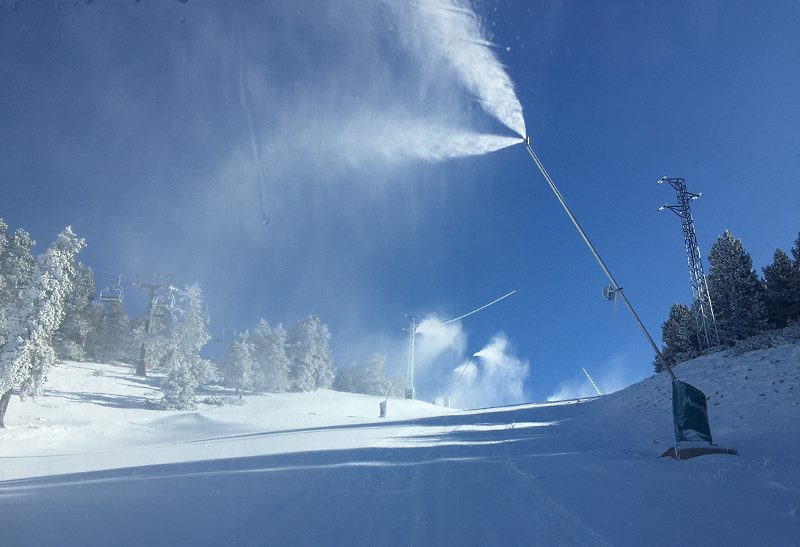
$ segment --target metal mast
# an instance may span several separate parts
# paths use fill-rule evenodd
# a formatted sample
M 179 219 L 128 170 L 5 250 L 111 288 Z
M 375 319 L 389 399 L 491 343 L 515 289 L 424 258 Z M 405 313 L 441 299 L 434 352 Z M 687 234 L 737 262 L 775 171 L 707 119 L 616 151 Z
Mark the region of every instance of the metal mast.
M 407 316 L 410 322 L 408 330 L 409 334 L 409 348 L 405 399 L 415 399 L 414 374 L 414 366 L 415 338 L 417 326 L 415 316 L 411 315 L 412 316 Z
M 699 198 L 702 194 L 697 194 L 687 191 L 685 179 L 664 177 L 657 184 L 669 183 L 676 190 L 678 203 L 674 205 L 664 204 L 659 210 L 669 209 L 677 215 L 681 220 L 689 272 L 690 281 L 695 305 L 691 306 L 694 313 L 697 334 L 702 351 L 719 344 L 719 338 L 712 304 L 705 275 L 700 251 L 695 232 L 690 206 L 690 202 Z

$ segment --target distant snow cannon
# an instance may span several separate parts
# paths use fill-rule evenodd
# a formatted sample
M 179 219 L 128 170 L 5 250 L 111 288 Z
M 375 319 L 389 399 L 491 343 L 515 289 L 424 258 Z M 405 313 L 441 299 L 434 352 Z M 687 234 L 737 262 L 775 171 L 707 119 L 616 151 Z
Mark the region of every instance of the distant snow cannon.
M 621 298 L 641 331 L 665 368 L 672 380 L 673 421 L 675 429 L 676 445 L 663 453 L 661 457 L 669 456 L 681 460 L 707 454 L 737 454 L 736 449 L 721 447 L 713 444 L 708 417 L 705 394 L 697 388 L 678 379 L 626 296 L 574 215 L 549 174 L 532 148 L 530 135 L 523 138 L 526 149 L 557 199 L 611 284 L 604 291 L 604 297 L 609 300 Z

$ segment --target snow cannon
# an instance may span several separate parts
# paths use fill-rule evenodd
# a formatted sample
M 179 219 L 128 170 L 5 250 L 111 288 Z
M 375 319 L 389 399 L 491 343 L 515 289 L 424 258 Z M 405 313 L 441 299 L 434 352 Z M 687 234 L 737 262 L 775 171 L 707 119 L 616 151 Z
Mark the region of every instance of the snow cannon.
M 676 445 L 666 450 L 660 457 L 671 457 L 678 460 L 684 460 L 703 455 L 720 454 L 738 455 L 736 448 L 725 448 L 713 444 L 707 412 L 706 396 L 701 390 L 685 382 L 673 378 L 672 383 L 672 407 L 676 441 Z
M 629 311 L 632 318 L 656 355 L 665 365 L 665 369 L 672 381 L 673 395 L 673 417 L 677 444 L 663 453 L 661 457 L 669 456 L 681 460 L 707 454 L 737 454 L 736 449 L 719 447 L 713 444 L 711 436 L 706 405 L 706 396 L 702 391 L 684 382 L 679 381 L 674 372 L 664 358 L 658 346 L 639 317 L 627 296 L 612 274 L 588 236 L 567 204 L 565 199 L 531 146 L 530 137 L 526 136 L 523 140 L 526 145 L 526 149 L 536 166 L 591 253 L 609 281 L 609 285 L 604 291 L 604 297 L 615 301 L 619 297 Z

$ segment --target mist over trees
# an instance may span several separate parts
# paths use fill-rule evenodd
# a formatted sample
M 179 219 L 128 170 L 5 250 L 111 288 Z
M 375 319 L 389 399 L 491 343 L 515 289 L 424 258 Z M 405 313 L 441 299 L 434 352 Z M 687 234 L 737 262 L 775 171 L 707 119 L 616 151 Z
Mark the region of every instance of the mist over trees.
M 201 288 L 197 285 L 174 290 L 178 296 L 176 305 L 162 306 L 152 316 L 152 336 L 144 336 L 144 318 L 129 319 L 121 297 L 100 302 L 95 301 L 96 288 L 94 272 L 87 265 L 75 262 L 75 256 L 85 244 L 68 226 L 47 250 L 37 257 L 33 255 L 34 242 L 22 228 L 9 235 L 7 224 L 0 218 L 0 427 L 14 388 L 21 397 L 39 395 L 50 369 L 61 360 L 136 363 L 141 357 L 141 347 L 144 342 L 145 355 L 164 371 L 162 408 L 189 408 L 194 406 L 197 387 L 216 378 L 216 367 L 210 360 L 201 358 L 200 351 L 209 339 L 208 322 Z
M 280 324 L 273 327 L 265 320 L 235 338 L 221 366 L 201 356 L 201 351 L 210 339 L 208 318 L 202 288 L 195 284 L 180 290 L 169 285 L 169 294 L 150 307 L 146 317 L 131 318 L 126 311 L 121 290 L 104 289 L 98 302 L 95 275 L 91 268 L 74 260 L 84 243 L 67 227 L 50 247 L 37 258 L 33 254 L 34 241 L 23 228 L 9 234 L 7 223 L 0 220 L 0 402 L 0 425 L 13 389 L 17 389 L 21 397 L 38 394 L 50 368 L 60 360 L 91 361 L 132 365 L 144 361 L 164 374 L 161 384 L 163 395 L 156 407 L 181 409 L 194 408 L 200 387 L 219 378 L 220 369 L 228 386 L 240 391 L 275 393 L 290 391 L 309 391 L 332 388 L 336 374 L 329 344 L 330 330 L 318 317 L 312 315 L 299 321 L 288 330 Z M 370 391 L 383 391 L 383 360 L 372 360 L 367 368 L 373 379 L 366 383 Z
M 280 323 L 272 329 L 264 318 L 251 330 L 241 333 L 233 342 L 229 350 L 224 367 L 225 384 L 239 391 L 272 392 L 297 391 L 313 391 L 332 387 L 335 375 L 333 359 L 329 346 L 330 333 L 328 327 L 317 317 L 312 315 L 298 322 L 287 331 Z
M 796 240 L 791 252 L 793 259 L 782 249 L 776 249 L 772 263 L 762 268 L 763 279 L 759 277 L 754 268 L 751 256 L 745 249 L 741 241 L 726 230 L 712 245 L 708 258 L 709 270 L 707 281 L 721 346 L 732 346 L 737 342 L 772 329 L 780 329 L 800 321 L 800 235 Z M 662 325 L 663 357 L 670 366 L 697 356 L 701 353 L 694 314 L 696 302 L 691 307 L 675 303 L 670 310 L 669 317 Z M 653 368 L 658 372 L 664 370 L 664 364 L 656 355 Z
M 339 369 L 334 384 L 334 390 L 380 396 L 386 396 L 390 391 L 394 391 L 393 384 L 385 375 L 385 359 L 383 355 L 375 353 L 366 360 L 362 366 L 353 365 Z

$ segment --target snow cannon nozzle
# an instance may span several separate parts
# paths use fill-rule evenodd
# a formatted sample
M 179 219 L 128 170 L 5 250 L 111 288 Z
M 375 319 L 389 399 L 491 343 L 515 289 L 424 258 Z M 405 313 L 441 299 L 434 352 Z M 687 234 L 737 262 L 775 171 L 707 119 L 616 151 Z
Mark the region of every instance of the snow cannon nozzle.
M 527 136 L 523 138 L 524 143 L 529 147 L 530 145 L 530 136 Z

